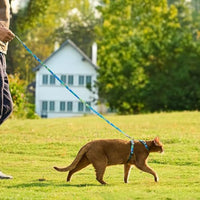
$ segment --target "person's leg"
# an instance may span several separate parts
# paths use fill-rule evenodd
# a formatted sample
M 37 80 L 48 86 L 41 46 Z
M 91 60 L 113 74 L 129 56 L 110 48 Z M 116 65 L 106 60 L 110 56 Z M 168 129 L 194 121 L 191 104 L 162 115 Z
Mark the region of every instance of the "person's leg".
M 11 95 L 10 94 L 8 80 L 6 72 L 6 64 L 5 57 L 1 52 L 0 55 L 0 124 L 1 124 L 5 121 L 12 111 L 13 107 Z M 0 179 L 12 179 L 13 177 L 5 174 L 0 171 Z
M 3 112 L 3 90 L 4 84 L 3 71 L 4 65 L 3 67 L 4 63 L 3 55 L 4 54 L 0 53 L 0 120 L 2 118 Z
M 4 55 L 0 53 L 0 125 L 9 117 L 12 112 L 13 108 L 13 104 L 12 99 L 9 88 L 9 84 L 7 75 L 6 70 L 6 62 L 5 57 Z

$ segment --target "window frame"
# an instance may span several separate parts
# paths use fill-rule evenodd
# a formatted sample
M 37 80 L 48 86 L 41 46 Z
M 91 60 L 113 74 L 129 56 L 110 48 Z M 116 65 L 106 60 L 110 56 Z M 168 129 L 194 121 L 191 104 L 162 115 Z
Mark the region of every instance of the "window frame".
M 68 82 L 67 80 L 68 84 L 69 85 L 74 85 L 74 76 L 72 75 L 68 75 Z
M 90 112 L 91 110 L 92 109 L 88 108 L 85 104 L 85 112 Z M 91 106 L 91 102 L 85 102 L 90 106 Z
M 72 101 L 68 101 L 67 104 L 67 111 L 69 112 L 73 112 L 73 102 Z
M 48 85 L 48 80 L 49 78 L 47 74 L 43 74 L 42 77 L 42 85 Z
M 84 75 L 79 75 L 79 81 L 78 79 L 79 86 L 84 86 L 85 79 Z
M 62 74 L 61 77 L 61 79 L 66 85 L 67 81 L 67 76 Z M 64 79 L 63 80 L 63 78 L 64 78 Z
M 50 84 L 51 85 L 55 85 L 56 83 L 56 81 L 55 76 L 51 75 L 50 76 L 49 80 Z
M 49 101 L 49 111 L 53 112 L 54 110 L 55 112 L 55 101 Z
M 65 112 L 66 110 L 66 102 L 64 101 L 60 101 L 60 112 Z M 62 105 L 63 107 L 65 109 L 62 109 Z
M 42 101 L 41 110 L 43 112 L 47 112 L 48 110 L 48 101 Z M 45 105 L 45 106 L 44 107 L 44 105 Z M 44 110 L 44 108 L 45 108 L 45 109 Z
M 91 89 L 92 85 L 92 76 L 91 75 L 87 75 L 86 78 L 86 87 L 90 89 Z M 89 78 L 90 81 L 88 81 Z
M 82 102 L 78 102 L 78 112 L 84 112 L 84 104 Z M 80 110 L 80 108 L 81 108 L 81 109 Z

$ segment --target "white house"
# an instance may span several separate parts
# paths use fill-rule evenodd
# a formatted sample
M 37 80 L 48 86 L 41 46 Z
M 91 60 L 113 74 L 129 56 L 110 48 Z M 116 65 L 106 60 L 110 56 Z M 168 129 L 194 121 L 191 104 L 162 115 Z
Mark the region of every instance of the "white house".
M 97 105 L 96 105 L 98 97 L 97 92 L 94 86 L 97 76 L 97 67 L 72 41 L 68 40 L 62 44 L 60 48 L 50 55 L 44 62 L 64 83 L 84 101 L 91 105 L 97 111 Z M 35 68 L 36 72 L 36 81 L 35 102 L 36 112 L 39 116 L 43 117 L 52 118 L 63 117 L 80 116 L 86 113 L 91 113 L 90 109 L 88 108 L 74 96 L 52 75 L 51 76 L 50 72 L 44 67 L 40 65 Z

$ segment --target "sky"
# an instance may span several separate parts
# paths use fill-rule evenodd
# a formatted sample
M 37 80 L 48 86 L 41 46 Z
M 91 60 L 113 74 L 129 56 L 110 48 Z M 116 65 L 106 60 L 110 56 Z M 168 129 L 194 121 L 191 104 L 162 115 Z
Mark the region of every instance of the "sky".
M 19 7 L 23 7 L 26 3 L 28 0 L 12 0 L 12 4 L 11 5 L 14 13 L 16 13 L 19 8 Z M 94 7 L 100 4 L 97 2 L 100 0 L 89 0 L 92 4 L 93 2 L 93 5 Z
M 16 11 L 20 8 L 18 7 L 23 7 L 25 5 L 28 0 L 12 0 L 12 5 L 11 5 L 13 9 L 13 12 L 18 12 Z M 98 5 L 99 5 L 99 0 L 89 0 L 92 4 L 93 2 L 94 7 Z M 185 1 L 189 2 L 192 0 L 187 0 Z
M 12 1 L 11 5 L 14 13 L 16 13 L 19 8 L 19 7 L 23 7 L 26 3 L 28 0 L 12 0 Z

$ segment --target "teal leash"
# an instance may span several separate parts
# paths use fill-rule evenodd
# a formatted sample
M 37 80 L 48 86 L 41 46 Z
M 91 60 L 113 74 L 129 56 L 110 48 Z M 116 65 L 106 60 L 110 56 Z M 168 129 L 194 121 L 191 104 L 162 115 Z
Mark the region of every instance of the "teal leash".
M 52 74 L 61 84 L 62 85 L 73 95 L 80 101 L 84 104 L 94 113 L 109 124 L 110 125 L 127 137 L 132 140 L 134 138 L 132 138 L 119 128 L 115 125 L 112 123 L 102 115 L 94 109 L 88 104 L 84 101 L 73 91 L 59 78 L 56 74 L 35 55 L 23 42 L 16 34 L 15 37 L 24 47 L 36 60 Z
M 139 140 L 139 142 L 141 142 L 145 147 L 148 152 L 149 150 L 149 148 L 146 142 L 142 140 Z
M 131 142 L 131 149 L 129 157 L 127 163 L 130 161 L 134 153 L 134 140 L 129 141 Z

